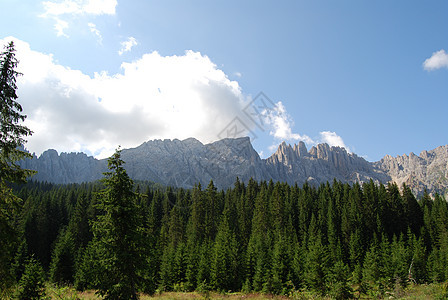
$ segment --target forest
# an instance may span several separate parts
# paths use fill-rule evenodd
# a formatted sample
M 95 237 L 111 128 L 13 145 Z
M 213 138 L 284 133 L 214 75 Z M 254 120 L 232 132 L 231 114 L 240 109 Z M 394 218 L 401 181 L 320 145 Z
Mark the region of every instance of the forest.
M 20 282 L 30 262 L 41 266 L 45 280 L 62 285 L 72 285 L 79 290 L 92 289 L 105 291 L 102 295 L 111 295 L 110 289 L 104 287 L 128 283 L 136 292 L 212 290 L 225 292 L 238 291 L 288 295 L 293 291 L 305 290 L 336 298 L 351 298 L 355 293 L 378 296 L 397 286 L 444 281 L 448 279 L 448 204 L 439 194 L 432 199 L 427 193 L 418 201 L 407 186 L 399 187 L 395 184 L 379 185 L 372 182 L 350 185 L 335 181 L 316 187 L 306 184 L 301 187 L 278 182 L 258 182 L 251 180 L 246 184 L 236 179 L 234 187 L 226 190 L 217 190 L 212 181 L 205 187 L 198 185 L 189 190 L 164 187 L 145 182 L 134 182 L 128 177 L 117 152 L 115 159 L 110 159 L 111 170 L 101 182 L 72 185 L 59 185 L 37 182 L 13 186 L 14 194 L 24 201 L 13 217 L 15 228 L 19 234 L 14 253 L 9 263 L 14 282 Z M 122 277 L 113 279 L 115 273 Z

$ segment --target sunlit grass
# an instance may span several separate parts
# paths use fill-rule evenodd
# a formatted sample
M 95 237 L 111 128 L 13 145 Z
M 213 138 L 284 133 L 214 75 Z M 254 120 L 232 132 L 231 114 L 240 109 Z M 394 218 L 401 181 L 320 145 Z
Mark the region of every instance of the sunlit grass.
M 165 300 L 178 299 L 224 299 L 228 300 L 241 299 L 259 300 L 270 299 L 332 299 L 329 297 L 322 297 L 307 291 L 294 291 L 288 297 L 284 296 L 267 295 L 256 293 L 231 293 L 203 292 L 165 292 L 151 296 L 142 294 L 140 299 L 144 300 L 153 299 Z M 413 299 L 417 300 L 430 299 L 448 299 L 448 283 L 443 283 L 439 284 L 432 284 L 410 285 L 404 289 L 387 291 L 381 298 L 388 299 Z M 59 287 L 52 284 L 47 284 L 46 289 L 46 294 L 49 299 L 79 300 L 86 299 L 102 299 L 92 290 L 81 292 L 77 291 L 72 287 Z M 372 296 L 364 295 L 356 295 L 358 299 L 372 299 Z

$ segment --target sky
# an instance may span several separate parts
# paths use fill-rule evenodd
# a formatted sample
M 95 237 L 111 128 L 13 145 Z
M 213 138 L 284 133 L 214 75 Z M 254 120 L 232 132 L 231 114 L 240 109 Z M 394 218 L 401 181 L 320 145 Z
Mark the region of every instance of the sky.
M 0 46 L 14 41 L 19 61 L 18 70 L 24 74 L 18 78 L 18 100 L 27 116 L 25 123 L 33 132 L 25 147 L 37 155 L 50 148 L 62 152 L 83 152 L 101 159 L 111 155 L 118 146 L 130 148 L 152 139 L 185 139 L 193 136 L 205 144 L 228 137 L 249 136 L 256 151 L 264 158 L 269 157 L 283 140 L 292 145 L 304 140 L 308 148 L 324 141 L 331 146 L 340 146 L 370 161 L 377 161 L 387 154 L 394 156 L 429 150 L 448 143 L 448 1 L 365 1 L 354 0 L 332 1 L 251 1 L 53 0 L 2 0 L 0 4 Z

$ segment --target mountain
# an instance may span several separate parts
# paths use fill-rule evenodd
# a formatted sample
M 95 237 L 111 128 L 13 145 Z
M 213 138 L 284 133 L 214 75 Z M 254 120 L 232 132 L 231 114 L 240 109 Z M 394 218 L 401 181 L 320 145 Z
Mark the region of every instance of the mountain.
M 107 170 L 107 160 L 98 160 L 83 153 L 61 153 L 60 156 L 56 150 L 51 149 L 44 152 L 37 158 L 34 154 L 32 159 L 26 159 L 20 163 L 21 167 L 37 171 L 37 174 L 32 177 L 33 180 L 61 184 L 88 182 L 94 181 L 102 178 L 102 173 Z
M 130 177 L 139 180 L 148 180 L 174 186 L 191 187 L 199 182 L 203 185 L 207 185 L 212 179 L 219 188 L 229 187 L 234 183 L 237 176 L 245 182 L 251 177 L 257 180 L 266 179 L 268 175 L 265 165 L 251 145 L 249 138 L 231 139 L 225 139 L 209 144 L 204 145 L 196 139 L 191 138 L 184 140 L 156 140 L 147 142 L 135 148 L 122 151 L 122 158 L 126 163 L 126 168 Z
M 146 142 L 135 148 L 122 150 L 122 159 L 126 162 L 125 166 L 131 178 L 138 180 L 147 180 L 173 186 L 189 188 L 199 182 L 203 185 L 207 185 L 211 179 L 219 189 L 230 187 L 238 176 L 241 181 L 246 182 L 251 178 L 258 180 L 271 180 L 302 184 L 306 182 L 316 185 L 335 180 L 351 183 L 370 181 L 386 183 L 392 181 L 409 185 L 416 194 L 421 194 L 425 188 L 432 192 L 446 193 L 448 189 L 448 146 L 442 146 L 430 151 L 423 151 L 418 157 L 414 154 L 392 157 L 387 155 L 379 161 L 372 163 L 340 147 L 331 147 L 327 144 L 320 144 L 308 150 L 303 142 L 292 146 L 282 142 L 275 153 L 267 159 L 261 159 L 252 146 L 249 138 L 224 139 L 205 145 L 193 138 L 183 140 L 155 140 Z M 41 156 L 21 162 L 23 167 L 39 171 L 32 179 L 56 183 L 76 183 L 93 181 L 102 178 L 107 168 L 107 160 L 99 160 L 82 153 L 58 153 L 54 150 L 47 150 Z
M 418 156 L 411 152 L 409 155 L 405 155 L 394 157 L 387 155 L 378 162 L 372 163 L 375 167 L 382 170 L 390 176 L 392 181 L 393 181 L 400 185 L 404 183 L 410 187 L 415 192 L 421 193 L 425 188 L 429 191 L 444 194 L 448 193 L 448 144 L 429 151 L 422 151 L 419 156 Z

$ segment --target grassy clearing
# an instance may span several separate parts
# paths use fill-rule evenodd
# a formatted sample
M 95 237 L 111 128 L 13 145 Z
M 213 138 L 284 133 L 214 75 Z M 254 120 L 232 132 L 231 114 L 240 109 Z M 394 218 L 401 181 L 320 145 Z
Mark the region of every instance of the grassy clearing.
M 322 297 L 310 292 L 306 292 L 294 291 L 289 297 L 283 296 L 267 295 L 256 293 L 247 294 L 245 293 L 230 293 L 222 294 L 215 292 L 166 292 L 152 296 L 146 295 L 141 295 L 142 300 L 156 299 L 160 300 L 183 299 L 187 300 L 194 299 L 214 299 L 231 300 L 242 299 L 257 300 L 272 299 L 276 300 L 289 299 L 332 299 L 328 297 Z M 355 294 L 355 298 L 360 299 L 413 299 L 417 300 L 436 299 L 448 299 L 448 281 L 447 283 L 435 284 L 410 285 L 404 289 L 400 288 L 390 291 L 388 291 L 381 295 L 372 293 L 368 295 L 362 294 L 363 295 Z M 70 287 L 59 287 L 49 284 L 46 287 L 46 292 L 48 299 L 80 300 L 85 299 L 102 299 L 94 294 L 96 292 L 91 290 L 83 292 L 79 292 Z M 9 299 L 9 297 L 0 297 L 3 299 Z

